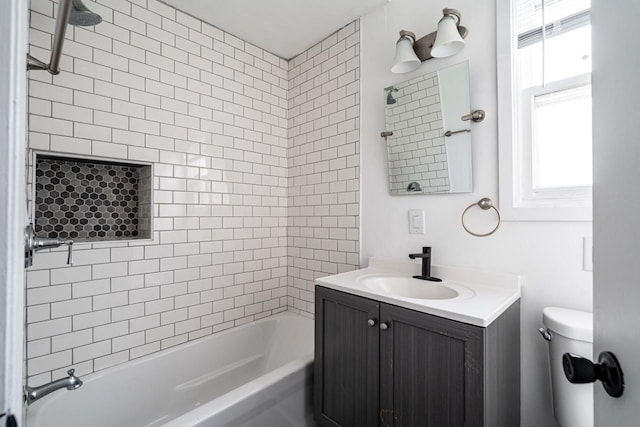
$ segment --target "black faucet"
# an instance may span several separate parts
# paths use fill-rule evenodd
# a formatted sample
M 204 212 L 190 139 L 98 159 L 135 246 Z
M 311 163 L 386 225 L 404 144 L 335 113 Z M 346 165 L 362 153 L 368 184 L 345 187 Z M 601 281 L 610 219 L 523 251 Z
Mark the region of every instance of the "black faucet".
M 409 254 L 409 259 L 422 258 L 422 275 L 412 276 L 417 279 L 432 281 L 441 283 L 442 279 L 431 276 L 430 272 L 431 268 L 431 247 L 422 247 L 422 253 L 414 254 Z

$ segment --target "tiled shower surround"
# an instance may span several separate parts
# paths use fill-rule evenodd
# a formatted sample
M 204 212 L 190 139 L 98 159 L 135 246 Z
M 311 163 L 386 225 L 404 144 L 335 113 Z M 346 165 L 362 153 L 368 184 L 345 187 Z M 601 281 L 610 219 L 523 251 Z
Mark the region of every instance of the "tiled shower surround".
M 359 25 L 357 21 L 345 27 L 290 61 L 289 84 L 289 199 L 288 253 L 289 309 L 313 314 L 313 290 L 315 278 L 355 269 L 359 263 Z
M 27 275 L 27 373 L 31 384 L 40 384 L 62 375 L 71 365 L 82 375 L 288 309 L 312 316 L 312 280 L 316 277 L 357 267 L 358 241 L 358 23 L 352 23 L 291 61 L 286 61 L 155 0 L 105 0 L 86 3 L 105 20 L 98 27 L 69 27 L 63 51 L 62 72 L 56 77 L 40 71 L 29 72 L 29 148 L 43 152 L 153 164 L 153 231 L 151 239 L 119 242 L 76 243 L 73 266 L 67 266 L 65 249 L 38 253 Z M 48 0 L 31 0 L 30 54 L 43 59 L 48 58 L 57 4 Z M 33 202 L 33 182 L 29 182 L 29 200 Z

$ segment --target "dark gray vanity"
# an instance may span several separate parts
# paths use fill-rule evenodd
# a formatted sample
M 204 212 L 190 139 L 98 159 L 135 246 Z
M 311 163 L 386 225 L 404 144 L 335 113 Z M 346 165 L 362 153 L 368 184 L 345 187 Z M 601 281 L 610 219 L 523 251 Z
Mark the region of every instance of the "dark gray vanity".
M 449 319 L 318 285 L 315 289 L 315 354 L 314 395 L 316 421 L 322 426 L 471 427 L 516 427 L 520 425 L 520 323 L 519 298 L 509 304 L 499 316 L 484 327 Z

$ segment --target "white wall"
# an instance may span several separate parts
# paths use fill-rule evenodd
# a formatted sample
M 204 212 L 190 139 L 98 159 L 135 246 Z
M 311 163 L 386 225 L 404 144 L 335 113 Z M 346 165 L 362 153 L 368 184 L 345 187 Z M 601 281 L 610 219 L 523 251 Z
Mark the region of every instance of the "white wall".
M 365 16 L 361 21 L 361 191 L 362 195 L 361 244 L 361 262 L 364 266 L 371 255 L 402 258 L 426 244 L 433 247 L 433 263 L 463 266 L 520 274 L 523 286 L 521 304 L 522 427 L 556 426 L 551 412 L 546 365 L 546 345 L 537 332 L 543 307 L 554 305 L 584 309 L 592 309 L 592 274 L 582 271 L 582 236 L 591 236 L 591 223 L 505 222 L 495 235 L 487 238 L 475 238 L 465 233 L 460 224 L 460 215 L 466 206 L 486 196 L 498 201 L 498 172 L 495 2 L 453 1 L 394 0 L 387 5 Z M 379 134 L 384 128 L 384 107 L 381 101 L 383 88 L 415 76 L 436 70 L 469 59 L 472 110 L 481 108 L 487 111 L 486 121 L 472 126 L 474 192 L 470 194 L 392 197 L 388 194 L 385 144 Z M 470 29 L 465 50 L 455 57 L 425 62 L 416 72 L 405 75 L 395 75 L 390 72 L 398 31 L 404 29 L 414 31 L 418 37 L 435 30 L 443 7 L 458 8 L 462 14 L 462 23 Z M 426 214 L 426 235 L 408 235 L 408 209 L 424 209 Z M 479 231 L 490 230 L 495 220 L 493 214 L 476 209 L 469 213 L 469 224 Z

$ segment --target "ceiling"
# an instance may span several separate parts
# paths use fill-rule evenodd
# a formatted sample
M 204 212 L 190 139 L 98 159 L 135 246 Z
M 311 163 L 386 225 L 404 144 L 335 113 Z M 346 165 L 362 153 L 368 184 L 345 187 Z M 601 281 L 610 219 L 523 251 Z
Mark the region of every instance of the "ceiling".
M 166 3 L 186 13 L 199 18 L 223 30 L 285 59 L 289 59 L 304 51 L 350 22 L 379 6 L 385 4 L 389 0 L 162 0 Z

